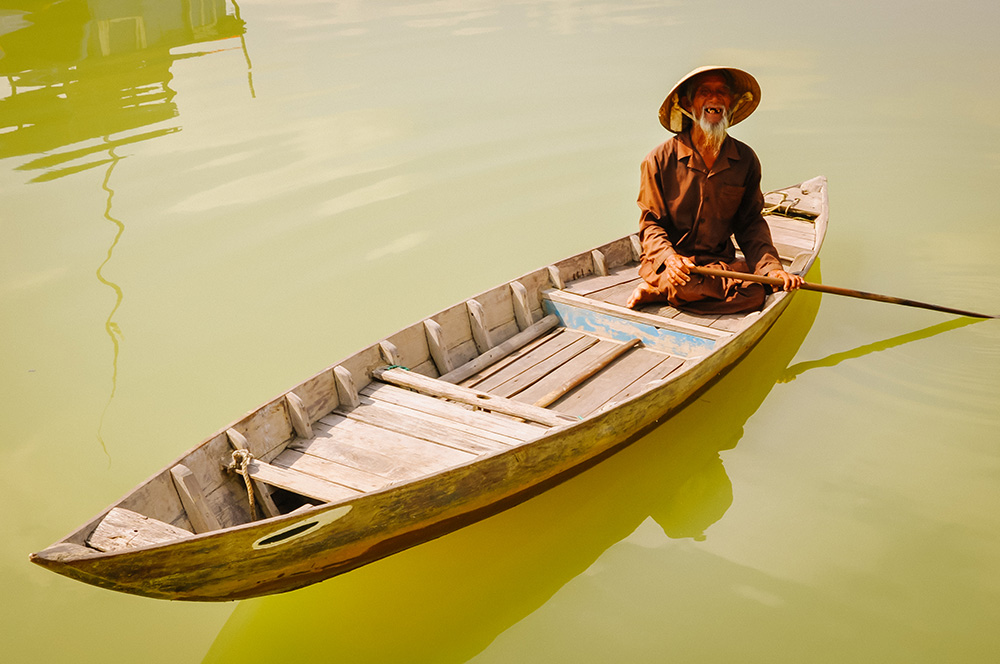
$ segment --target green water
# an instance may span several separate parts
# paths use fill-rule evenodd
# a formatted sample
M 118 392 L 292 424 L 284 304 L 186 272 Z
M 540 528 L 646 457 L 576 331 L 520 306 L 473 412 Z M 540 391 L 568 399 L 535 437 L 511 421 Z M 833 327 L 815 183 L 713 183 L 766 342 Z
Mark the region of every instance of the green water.
M 57 576 L 27 563 L 27 556 L 65 535 L 208 434 L 353 350 L 481 289 L 635 229 L 638 162 L 665 134 L 655 116 L 664 95 L 680 76 L 702 63 L 733 64 L 755 73 L 763 88 L 761 108 L 732 132 L 758 150 L 767 189 L 826 174 L 833 203 L 829 237 L 812 280 L 1000 314 L 1000 216 L 995 203 L 1000 164 L 1000 53 L 995 34 L 1000 8 L 988 2 L 691 3 L 505 2 L 138 2 L 2 0 L 0 29 L 0 448 L 3 452 L 0 641 L 4 662 L 168 662 L 994 662 L 1000 653 L 1000 326 L 933 313 L 803 292 L 763 343 L 687 410 L 622 453 L 564 485 L 492 519 L 330 581 L 282 596 L 222 605 L 172 603 L 114 594 Z

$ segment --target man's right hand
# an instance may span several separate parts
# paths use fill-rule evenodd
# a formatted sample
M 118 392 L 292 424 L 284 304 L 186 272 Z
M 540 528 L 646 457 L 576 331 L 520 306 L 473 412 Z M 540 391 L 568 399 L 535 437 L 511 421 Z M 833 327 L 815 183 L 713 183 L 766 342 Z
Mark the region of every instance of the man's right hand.
M 680 286 L 690 281 L 690 268 L 695 267 L 695 263 L 688 257 L 677 253 L 673 253 L 668 256 L 663 264 L 666 277 L 668 282 L 675 286 Z

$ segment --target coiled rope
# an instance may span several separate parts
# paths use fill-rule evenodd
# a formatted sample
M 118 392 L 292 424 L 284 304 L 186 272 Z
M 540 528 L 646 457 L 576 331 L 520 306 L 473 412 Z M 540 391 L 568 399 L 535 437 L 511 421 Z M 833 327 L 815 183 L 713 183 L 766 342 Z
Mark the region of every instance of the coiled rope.
M 243 477 L 246 487 L 248 497 L 250 516 L 251 520 L 256 520 L 257 514 L 251 478 L 249 472 L 249 467 L 251 462 L 254 458 L 250 451 L 245 449 L 234 449 L 232 452 L 232 462 L 228 467 L 230 471 L 238 473 Z

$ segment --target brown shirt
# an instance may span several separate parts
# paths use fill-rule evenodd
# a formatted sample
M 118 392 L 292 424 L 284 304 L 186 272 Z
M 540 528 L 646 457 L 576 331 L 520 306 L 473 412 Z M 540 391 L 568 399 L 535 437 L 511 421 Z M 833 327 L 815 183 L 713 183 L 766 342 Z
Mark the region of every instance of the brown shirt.
M 768 227 L 762 216 L 763 198 L 760 187 L 761 169 L 758 158 L 749 146 L 729 136 L 725 140 L 712 170 L 707 169 L 700 154 L 693 147 L 689 133 L 684 132 L 663 143 L 648 154 L 643 163 L 638 203 L 641 209 L 640 229 L 643 257 L 640 273 L 644 278 L 659 273 L 667 256 L 674 252 L 691 257 L 698 264 L 735 261 L 735 249 L 730 236 L 735 237 L 750 269 L 761 275 L 781 267 Z

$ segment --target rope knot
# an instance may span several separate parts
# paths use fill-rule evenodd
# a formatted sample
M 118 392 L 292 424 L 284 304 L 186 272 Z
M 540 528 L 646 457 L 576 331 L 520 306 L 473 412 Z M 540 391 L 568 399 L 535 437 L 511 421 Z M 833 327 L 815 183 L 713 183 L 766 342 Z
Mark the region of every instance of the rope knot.
M 251 452 L 245 449 L 234 449 L 232 452 L 232 461 L 227 468 L 231 471 L 235 472 L 242 476 L 246 486 L 249 504 L 250 516 L 251 520 L 256 520 L 256 508 L 251 477 L 249 473 L 249 467 L 254 458 Z

